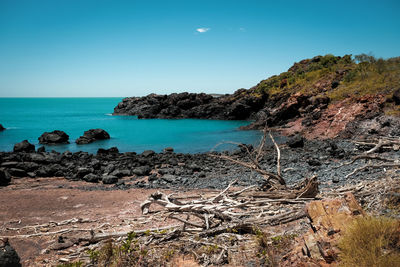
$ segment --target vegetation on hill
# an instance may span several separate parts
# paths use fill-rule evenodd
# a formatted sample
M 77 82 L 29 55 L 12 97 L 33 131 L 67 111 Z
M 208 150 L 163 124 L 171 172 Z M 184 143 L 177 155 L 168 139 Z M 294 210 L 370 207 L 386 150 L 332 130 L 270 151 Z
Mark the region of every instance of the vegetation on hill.
M 399 89 L 400 81 L 400 57 L 385 59 L 380 58 L 378 59 L 371 55 L 363 54 L 354 56 L 346 55 L 342 57 L 337 57 L 329 54 L 324 56 L 317 56 L 311 59 L 306 59 L 294 64 L 288 71 L 271 77 L 261 82 L 251 89 L 253 95 L 262 95 L 275 96 L 298 93 L 298 92 L 310 95 L 326 95 L 333 101 L 341 100 L 351 96 L 360 97 L 369 94 L 383 94 L 390 98 L 395 90 Z

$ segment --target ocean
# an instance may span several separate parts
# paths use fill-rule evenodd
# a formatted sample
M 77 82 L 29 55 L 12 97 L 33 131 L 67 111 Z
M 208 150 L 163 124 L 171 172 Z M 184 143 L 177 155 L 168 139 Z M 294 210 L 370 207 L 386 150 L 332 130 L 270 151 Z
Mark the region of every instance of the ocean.
M 53 150 L 63 152 L 68 150 L 72 152 L 81 151 L 96 153 L 99 148 L 117 147 L 122 152 L 135 152 L 140 153 L 146 150 L 153 150 L 160 153 L 165 147 L 173 147 L 176 153 L 195 153 L 211 151 L 217 144 L 228 141 L 249 144 L 257 143 L 262 135 L 257 131 L 238 131 L 239 126 L 248 125 L 249 121 L 232 121 L 185 119 L 139 119 L 135 116 L 112 116 L 113 109 L 123 98 L 0 98 L 0 122 L 7 130 L 0 132 L 0 151 L 12 151 L 14 144 L 26 139 L 39 148 L 38 138 L 42 133 L 57 130 L 61 130 L 67 133 L 70 139 L 70 144 L 64 145 L 46 146 L 47 151 Z M 102 128 L 110 134 L 111 139 L 100 141 L 85 145 L 76 145 L 74 141 L 86 131 L 93 128 Z M 218 150 L 230 150 L 236 146 L 226 144 L 218 147 Z

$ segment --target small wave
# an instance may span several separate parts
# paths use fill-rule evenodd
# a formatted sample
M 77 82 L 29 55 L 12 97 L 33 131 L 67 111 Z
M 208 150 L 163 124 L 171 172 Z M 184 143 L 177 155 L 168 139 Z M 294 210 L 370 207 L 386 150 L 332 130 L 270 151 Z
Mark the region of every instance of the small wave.
M 21 127 L 6 127 L 6 130 L 21 129 Z
M 107 113 L 104 115 L 108 116 L 112 116 L 112 113 Z

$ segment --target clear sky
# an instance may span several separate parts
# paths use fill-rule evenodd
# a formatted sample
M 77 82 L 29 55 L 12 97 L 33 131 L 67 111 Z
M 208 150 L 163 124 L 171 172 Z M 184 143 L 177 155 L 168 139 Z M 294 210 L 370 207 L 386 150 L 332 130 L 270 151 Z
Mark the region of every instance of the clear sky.
M 128 1 L 108 0 L 0 0 L 0 97 L 70 97 L 140 96 L 155 92 L 160 94 L 185 91 L 215 93 L 231 93 L 239 88 L 250 88 L 263 79 L 286 70 L 295 62 L 305 58 L 331 53 L 336 55 L 368 53 L 372 52 L 375 56 L 384 58 L 400 56 L 400 0 L 355 1 L 347 0 L 290 1 L 220 0 L 185 0 L 181 1 L 159 0 Z

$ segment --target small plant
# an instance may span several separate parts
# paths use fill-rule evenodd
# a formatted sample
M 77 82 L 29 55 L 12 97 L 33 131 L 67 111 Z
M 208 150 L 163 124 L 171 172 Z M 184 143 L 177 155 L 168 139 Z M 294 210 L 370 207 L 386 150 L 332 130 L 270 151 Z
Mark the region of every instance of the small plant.
M 92 264 L 94 264 L 98 262 L 100 254 L 100 252 L 94 249 L 89 249 L 89 250 L 85 252 L 88 254 Z
M 65 263 L 57 265 L 57 267 L 79 267 L 83 266 L 83 262 L 79 261 L 77 262 L 69 263 Z
M 169 262 L 173 257 L 176 251 L 174 250 L 176 249 L 168 249 L 164 254 L 164 260 L 167 262 Z
M 132 243 L 135 243 L 136 233 L 134 232 L 129 232 L 128 235 L 127 239 L 122 243 L 121 248 L 122 252 L 126 253 L 130 253 L 131 251 L 131 247 Z
M 372 266 L 379 266 L 384 267 L 388 266 L 393 267 L 398 265 L 400 261 L 400 246 L 399 242 L 400 238 L 399 221 L 393 219 L 382 217 L 364 217 L 355 220 L 351 226 L 346 231 L 339 243 L 339 247 L 341 251 L 339 255 L 340 265 L 348 267 L 355 266 L 353 267 Z

